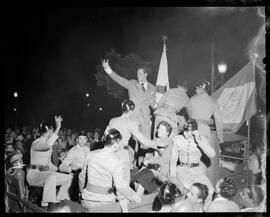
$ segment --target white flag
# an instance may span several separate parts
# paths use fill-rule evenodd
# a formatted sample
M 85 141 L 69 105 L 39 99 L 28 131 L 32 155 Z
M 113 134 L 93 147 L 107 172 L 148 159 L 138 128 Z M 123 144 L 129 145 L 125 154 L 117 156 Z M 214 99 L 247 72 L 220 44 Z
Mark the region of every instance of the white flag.
M 157 79 L 156 84 L 157 89 L 156 98 L 156 102 L 158 102 L 163 95 L 169 88 L 168 68 L 168 67 L 166 51 L 166 45 L 164 42 L 163 49 L 163 50 L 160 63 Z

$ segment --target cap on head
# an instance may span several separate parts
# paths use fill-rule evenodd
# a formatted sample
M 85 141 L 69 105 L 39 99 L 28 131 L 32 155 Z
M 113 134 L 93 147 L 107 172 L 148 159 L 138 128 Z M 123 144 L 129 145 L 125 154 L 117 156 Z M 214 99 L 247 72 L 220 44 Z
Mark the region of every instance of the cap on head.
M 200 80 L 196 83 L 196 87 L 202 88 L 206 90 L 208 93 L 210 90 L 210 82 L 206 80 Z
M 87 136 L 87 135 L 84 130 L 81 130 L 78 135 L 78 137 L 81 136 Z
M 135 105 L 133 101 L 128 99 L 127 99 L 123 101 L 121 105 L 122 112 L 124 113 L 129 111 L 133 111 L 135 109 Z
M 106 131 L 103 136 L 103 141 L 105 145 L 112 145 L 116 142 L 122 139 L 122 135 L 121 134 L 118 130 L 114 129 L 109 129 L 111 130 Z
M 196 120 L 192 119 L 188 119 L 190 120 L 186 121 L 183 127 L 183 130 L 186 131 L 193 131 L 198 130 L 198 126 Z
M 47 121 L 42 121 L 44 122 L 40 123 L 39 128 L 39 132 L 42 134 L 47 133 L 49 129 L 53 129 L 53 124 L 51 122 Z

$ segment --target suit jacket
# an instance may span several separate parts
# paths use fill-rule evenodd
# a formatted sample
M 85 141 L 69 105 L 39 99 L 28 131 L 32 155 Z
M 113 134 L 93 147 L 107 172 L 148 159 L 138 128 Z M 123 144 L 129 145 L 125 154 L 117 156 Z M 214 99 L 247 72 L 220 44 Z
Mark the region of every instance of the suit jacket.
M 156 87 L 152 84 L 149 82 L 147 82 L 147 87 L 146 91 L 143 91 L 142 87 L 137 80 L 132 79 L 128 80 L 120 76 L 114 72 L 108 75 L 116 82 L 121 86 L 127 89 L 128 91 L 129 97 L 135 104 L 135 109 L 134 116 L 131 118 L 134 120 L 139 124 L 139 128 L 143 135 L 147 137 L 148 138 L 150 138 L 151 134 L 150 108 L 148 107 L 154 107 L 155 103 Z

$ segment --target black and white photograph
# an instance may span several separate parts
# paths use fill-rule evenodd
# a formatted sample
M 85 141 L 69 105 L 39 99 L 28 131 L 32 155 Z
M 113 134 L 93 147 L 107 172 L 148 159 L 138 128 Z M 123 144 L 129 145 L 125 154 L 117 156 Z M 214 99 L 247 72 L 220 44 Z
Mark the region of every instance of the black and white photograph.
M 263 216 L 267 216 L 267 189 L 266 166 L 268 158 L 267 131 L 269 116 L 267 105 L 266 76 L 269 65 L 267 50 L 270 24 L 269 15 L 270 8 L 263 0 L 239 0 L 237 6 L 230 1 L 201 1 L 199 5 L 161 6 L 109 6 L 42 8 L 5 8 L 4 37 L 3 107 L 4 143 L 3 152 L 5 213 L 192 213 L 259 213 Z

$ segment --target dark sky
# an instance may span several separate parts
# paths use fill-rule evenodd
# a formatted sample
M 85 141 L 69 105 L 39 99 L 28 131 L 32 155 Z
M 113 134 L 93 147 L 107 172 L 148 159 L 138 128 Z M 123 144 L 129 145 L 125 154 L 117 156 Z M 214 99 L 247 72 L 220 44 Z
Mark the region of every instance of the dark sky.
M 96 66 L 104 56 L 106 52 L 113 48 L 123 56 L 132 52 L 137 54 L 144 60 L 152 62 L 155 67 L 153 74 L 152 82 L 155 83 L 162 50 L 161 36 L 165 34 L 168 38 L 167 47 L 170 86 L 175 88 L 177 80 L 186 79 L 193 84 L 199 79 L 210 79 L 211 63 L 211 43 L 215 42 L 215 57 L 216 63 L 222 60 L 228 64 L 228 68 L 225 78 L 227 80 L 248 62 L 248 46 L 264 22 L 263 18 L 258 16 L 256 7 L 218 8 L 194 7 L 169 7 L 111 8 L 99 7 L 101 8 L 31 9 L 9 9 L 6 20 L 3 43 L 5 47 L 4 88 L 4 103 L 5 127 L 13 127 L 15 119 L 13 91 L 17 90 L 19 94 L 18 102 L 19 126 L 26 125 L 36 127 L 39 122 L 45 119 L 52 119 L 53 115 L 58 114 L 63 116 L 64 120 L 63 126 L 78 129 L 86 128 L 91 129 L 98 127 L 104 129 L 111 118 L 120 114 L 120 102 L 108 94 L 105 87 L 98 87 L 95 80 Z M 91 93 L 89 98 L 84 97 L 86 92 Z M 97 109 L 103 107 L 102 112 Z M 85 106 L 90 102 L 90 107 Z

